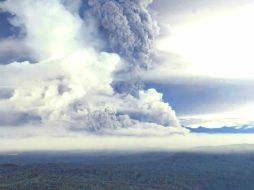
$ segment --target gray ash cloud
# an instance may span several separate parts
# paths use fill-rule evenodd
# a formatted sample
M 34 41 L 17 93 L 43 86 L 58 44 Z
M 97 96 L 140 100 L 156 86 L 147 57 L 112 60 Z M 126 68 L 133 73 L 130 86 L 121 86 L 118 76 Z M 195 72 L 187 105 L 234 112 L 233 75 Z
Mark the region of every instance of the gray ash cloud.
M 98 29 L 102 34 L 106 40 L 106 43 L 111 51 L 116 53 L 126 60 L 128 66 L 123 70 L 116 74 L 118 79 L 114 81 L 112 85 L 116 92 L 129 94 L 137 96 L 139 90 L 143 88 L 143 86 L 138 73 L 140 69 L 148 69 L 151 64 L 151 56 L 153 52 L 153 45 L 155 38 L 159 33 L 159 29 L 156 22 L 149 13 L 148 6 L 152 1 L 146 0 L 141 1 L 139 0 L 89 0 L 88 3 L 89 11 L 93 18 L 95 18 Z

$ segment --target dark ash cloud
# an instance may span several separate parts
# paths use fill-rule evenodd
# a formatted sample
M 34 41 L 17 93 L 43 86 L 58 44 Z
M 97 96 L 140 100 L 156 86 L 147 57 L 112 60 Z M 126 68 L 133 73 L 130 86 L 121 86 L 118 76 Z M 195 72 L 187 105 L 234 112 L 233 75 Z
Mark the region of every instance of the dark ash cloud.
M 150 63 L 150 57 L 152 52 L 153 44 L 155 37 L 159 34 L 159 29 L 156 22 L 152 17 L 149 12 L 147 8 L 148 4 L 152 1 L 125 0 L 89 0 L 88 3 L 91 9 L 91 13 L 96 19 L 99 25 L 99 27 L 104 33 L 106 37 L 110 47 L 112 51 L 117 53 L 126 59 L 131 64 L 140 66 L 142 68 L 147 68 Z
M 143 84 L 140 79 L 139 74 L 139 69 L 148 69 L 151 64 L 151 56 L 153 53 L 153 45 L 155 38 L 159 33 L 159 28 L 156 21 L 152 17 L 148 9 L 148 5 L 153 1 L 149 0 L 145 0 L 141 1 L 135 0 L 88 0 L 89 11 L 93 18 L 95 18 L 98 28 L 106 40 L 108 45 L 109 50 L 118 54 L 128 62 L 128 66 L 116 74 L 116 79 L 112 84 L 115 91 L 119 93 L 124 93 L 138 96 L 138 91 L 143 89 Z

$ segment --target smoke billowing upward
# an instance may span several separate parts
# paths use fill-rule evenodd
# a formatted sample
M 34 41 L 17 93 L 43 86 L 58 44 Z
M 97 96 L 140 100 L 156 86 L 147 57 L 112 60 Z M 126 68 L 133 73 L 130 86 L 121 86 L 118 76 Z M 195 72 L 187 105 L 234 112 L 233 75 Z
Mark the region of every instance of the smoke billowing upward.
M 12 119 L 11 126 L 34 126 L 45 128 L 49 131 L 84 132 L 99 134 L 144 135 L 167 135 L 173 133 L 182 133 L 186 132 L 180 125 L 174 112 L 168 103 L 163 102 L 162 95 L 154 89 L 143 90 L 141 81 L 138 76 L 139 69 L 147 69 L 151 63 L 150 57 L 153 51 L 153 42 L 158 32 L 158 27 L 148 11 L 147 7 L 151 1 L 125 0 L 90 0 L 82 3 L 89 3 L 85 13 L 90 16 L 84 18 L 79 15 L 79 2 L 74 5 L 70 1 L 50 0 L 26 0 L 20 1 L 8 0 L 0 3 L 0 9 L 13 15 L 11 24 L 21 29 L 25 35 L 20 41 L 29 47 L 31 56 L 39 61 L 32 64 L 28 61 L 22 62 L 13 62 L 9 64 L 0 66 L 0 74 L 3 79 L 0 83 L 0 91 L 2 85 L 13 93 L 0 99 L 0 118 L 5 118 L 0 121 L 0 126 L 8 124 Z M 100 43 L 106 44 L 104 51 L 98 50 Z M 9 118 L 2 117 L 4 112 L 9 112 Z M 87 24 L 90 19 L 96 23 L 91 25 Z M 102 39 L 98 39 L 97 33 L 105 37 Z
M 149 13 L 146 7 L 153 1 L 125 0 L 89 0 L 88 3 L 91 13 L 96 19 L 99 28 L 103 33 L 109 45 L 110 50 L 118 54 L 125 59 L 128 65 L 124 70 L 118 73 L 118 78 L 124 78 L 124 80 L 119 79 L 113 82 L 113 87 L 117 92 L 131 94 L 137 96 L 139 91 L 143 88 L 142 83 L 139 78 L 139 69 L 147 69 L 151 63 L 151 56 L 153 49 L 153 43 L 156 36 L 158 35 L 159 31 L 157 24 Z
M 117 53 L 126 59 L 127 59 L 128 63 L 135 67 L 147 68 L 151 62 L 150 56 L 152 52 L 153 44 L 155 38 L 158 34 L 158 26 L 149 13 L 147 9 L 148 4 L 152 1 L 125 0 L 89 0 L 88 4 L 91 8 L 92 13 L 96 18 L 98 22 L 100 28 L 104 33 L 109 44 L 111 50 Z

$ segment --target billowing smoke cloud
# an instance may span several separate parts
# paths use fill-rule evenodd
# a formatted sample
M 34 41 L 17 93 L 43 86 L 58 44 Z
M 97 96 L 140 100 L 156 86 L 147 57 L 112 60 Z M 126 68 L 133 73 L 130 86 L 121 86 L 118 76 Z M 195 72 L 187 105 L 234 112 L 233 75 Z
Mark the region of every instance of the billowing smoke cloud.
M 60 130 L 76 132 L 86 132 L 98 134 L 147 135 L 178 133 L 186 132 L 180 125 L 174 112 L 168 104 L 162 101 L 162 95 L 153 89 L 145 90 L 138 88 L 134 90 L 137 95 L 133 93 L 120 93 L 115 87 L 130 84 L 135 86 L 141 84 L 136 79 L 136 67 L 140 68 L 149 66 L 149 59 L 152 49 L 152 43 L 157 32 L 156 25 L 146 9 L 150 1 L 87 1 L 90 7 L 87 11 L 88 14 L 97 15 L 95 19 L 99 24 L 92 24 L 81 18 L 78 13 L 77 3 L 72 7 L 67 1 L 53 0 L 26 0 L 20 1 L 8 0 L 0 4 L 0 9 L 9 12 L 14 16 L 10 22 L 17 27 L 20 27 L 25 35 L 22 40 L 31 50 L 30 55 L 38 61 L 32 64 L 28 61 L 18 62 L 0 66 L 0 88 L 7 88 L 12 93 L 5 94 L 0 98 L 0 118 L 4 116 L 1 113 L 8 113 L 8 117 L 0 125 L 7 127 L 13 118 L 23 126 L 34 126 L 47 129 L 51 132 Z M 99 31 L 105 36 L 105 44 L 109 44 L 108 51 L 99 51 L 97 47 L 101 46 L 101 40 L 96 38 Z M 132 82 L 129 78 L 118 80 L 116 73 L 123 75 L 123 71 L 135 76 Z M 111 85 L 116 82 L 116 86 Z
M 133 67 L 140 66 L 138 67 L 147 68 L 151 62 L 150 56 L 152 52 L 153 44 L 155 38 L 158 34 L 158 27 L 156 23 L 152 18 L 147 9 L 148 4 L 152 1 L 128 0 L 89 0 L 88 4 L 91 8 L 92 15 L 96 17 L 100 29 L 104 33 L 110 48 L 113 52 L 117 52 L 121 56 L 127 59 L 128 63 L 133 65 Z
M 153 51 L 153 43 L 156 36 L 158 35 L 159 31 L 157 24 L 149 13 L 146 7 L 153 1 L 143 0 L 94 0 L 89 0 L 88 4 L 90 8 L 90 12 L 96 19 L 98 27 L 103 34 L 109 45 L 109 50 L 117 53 L 126 60 L 129 65 L 122 71 L 118 73 L 118 80 L 113 81 L 113 86 L 116 91 L 120 93 L 125 93 L 138 96 L 138 91 L 142 89 L 143 87 L 139 77 L 139 69 L 147 69 L 151 63 L 151 55 Z

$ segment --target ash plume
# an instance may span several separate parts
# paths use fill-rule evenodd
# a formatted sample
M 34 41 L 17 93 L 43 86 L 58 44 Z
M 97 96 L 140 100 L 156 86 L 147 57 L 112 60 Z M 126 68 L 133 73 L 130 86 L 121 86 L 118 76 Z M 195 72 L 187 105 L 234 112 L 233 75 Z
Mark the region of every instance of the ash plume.
M 156 22 L 152 17 L 147 9 L 147 7 L 151 1 L 127 0 L 89 0 L 88 4 L 91 10 L 91 14 L 95 17 L 99 25 L 99 29 L 105 34 L 106 39 L 109 44 L 110 50 L 117 53 L 121 56 L 125 58 L 133 67 L 148 68 L 151 63 L 150 57 L 153 50 L 153 43 L 155 38 L 159 33 L 159 29 Z
M 137 96 L 138 90 L 142 90 L 143 86 L 138 73 L 140 69 L 148 69 L 151 64 L 151 55 L 153 52 L 153 44 L 154 40 L 159 33 L 159 29 L 155 20 L 154 20 L 149 12 L 147 7 L 152 1 L 145 0 L 141 1 L 137 0 L 89 0 L 88 4 L 90 8 L 90 12 L 96 19 L 99 29 L 103 34 L 109 46 L 110 51 L 117 53 L 126 60 L 128 66 L 124 70 L 117 73 L 119 79 L 113 82 L 113 86 L 116 91 L 120 93 L 125 93 Z M 129 72 L 129 75 L 125 74 Z
M 153 52 L 153 42 L 158 32 L 158 27 L 149 12 L 147 7 L 151 1 L 124 0 L 90 0 L 82 3 L 87 3 L 85 18 L 81 17 L 79 13 L 79 3 L 73 4 L 68 0 L 26 0 L 20 1 L 8 0 L 0 3 L 0 9 L 12 14 L 11 24 L 22 29 L 25 35 L 22 41 L 32 50 L 30 54 L 38 61 L 35 63 L 14 61 L 10 64 L 0 66 L 0 74 L 3 80 L 0 81 L 0 86 L 8 86 L 13 93 L 0 101 L 0 118 L 3 110 L 9 113 L 9 119 L 16 118 L 20 115 L 25 115 L 22 126 L 32 125 L 53 131 L 54 135 L 62 133 L 58 131 L 85 132 L 96 134 L 135 135 L 149 135 L 179 133 L 183 133 L 187 131 L 181 127 L 175 113 L 168 103 L 163 102 L 162 94 L 153 89 L 143 90 L 143 84 L 139 77 L 139 70 L 148 68 L 151 63 L 150 57 Z M 88 25 L 87 20 L 91 19 L 96 21 L 94 25 Z M 105 38 L 98 39 L 98 33 Z M 99 49 L 100 45 L 104 47 L 103 51 Z M 4 124 L 10 122 L 5 120 Z

